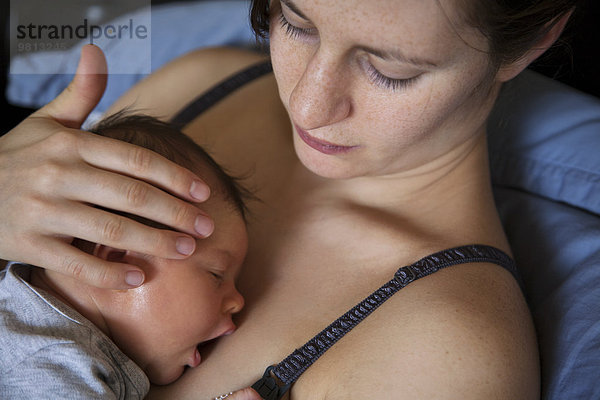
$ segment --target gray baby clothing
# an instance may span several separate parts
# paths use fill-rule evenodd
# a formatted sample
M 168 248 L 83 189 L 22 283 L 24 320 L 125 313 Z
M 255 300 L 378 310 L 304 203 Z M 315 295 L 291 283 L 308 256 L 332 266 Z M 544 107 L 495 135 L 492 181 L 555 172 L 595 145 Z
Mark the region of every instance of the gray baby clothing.
M 31 286 L 28 282 L 33 266 L 13 263 L 0 273 L 0 399 L 7 399 L 142 399 L 149 391 L 149 381 L 141 369 L 130 359 L 97 327 L 77 312 L 43 290 Z

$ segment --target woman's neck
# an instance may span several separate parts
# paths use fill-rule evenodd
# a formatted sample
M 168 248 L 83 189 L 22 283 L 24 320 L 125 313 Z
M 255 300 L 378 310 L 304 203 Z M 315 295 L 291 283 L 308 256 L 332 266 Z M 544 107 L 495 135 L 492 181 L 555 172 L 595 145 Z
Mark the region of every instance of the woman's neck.
M 370 176 L 338 180 L 327 180 L 325 187 L 330 187 L 351 201 L 379 208 L 394 207 L 409 207 L 416 202 L 423 204 L 430 201 L 438 205 L 440 201 L 439 195 L 445 195 L 466 183 L 484 185 L 489 185 L 489 179 L 487 153 L 487 142 L 484 134 L 480 134 L 449 152 L 427 163 L 407 171 L 403 171 L 382 176 Z
M 355 178 L 344 180 L 333 180 L 317 177 L 310 173 L 314 178 L 305 180 L 310 187 L 299 188 L 316 204 L 328 203 L 370 209 L 405 222 L 406 226 L 415 227 L 415 231 L 427 232 L 426 236 L 444 241 L 456 240 L 458 245 L 471 241 L 486 241 L 502 246 L 505 240 L 495 206 L 490 182 L 486 136 L 482 133 L 469 142 L 432 162 L 409 171 L 385 176 Z

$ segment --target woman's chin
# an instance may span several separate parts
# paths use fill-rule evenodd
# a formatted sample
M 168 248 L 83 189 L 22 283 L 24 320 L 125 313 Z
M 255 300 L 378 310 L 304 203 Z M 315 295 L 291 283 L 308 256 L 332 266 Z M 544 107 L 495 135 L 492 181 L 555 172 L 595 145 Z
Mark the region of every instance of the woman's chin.
M 307 146 L 303 143 L 295 143 L 296 154 L 301 163 L 311 172 L 321 177 L 329 179 L 346 179 L 364 176 L 366 171 L 361 167 L 359 161 L 353 161 L 353 157 L 347 153 L 343 155 L 330 155 L 321 153 Z

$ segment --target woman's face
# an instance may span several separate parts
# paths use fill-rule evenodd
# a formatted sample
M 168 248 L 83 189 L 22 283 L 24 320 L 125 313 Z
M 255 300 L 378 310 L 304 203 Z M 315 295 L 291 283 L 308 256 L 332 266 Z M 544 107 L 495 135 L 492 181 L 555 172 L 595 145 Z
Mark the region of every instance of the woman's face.
M 321 176 L 336 178 L 391 175 L 415 169 L 443 156 L 466 151 L 473 139 L 484 132 L 484 125 L 499 86 L 490 74 L 485 40 L 473 29 L 462 25 L 451 0 L 273 0 L 271 6 L 270 34 L 271 56 L 281 98 L 294 127 L 294 142 L 297 154 L 306 167 Z

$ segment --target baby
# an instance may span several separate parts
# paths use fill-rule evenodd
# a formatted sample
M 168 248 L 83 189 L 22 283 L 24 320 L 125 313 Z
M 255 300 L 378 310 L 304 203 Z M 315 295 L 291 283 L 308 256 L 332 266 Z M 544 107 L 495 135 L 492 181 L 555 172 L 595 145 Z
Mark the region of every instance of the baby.
M 0 274 L 0 347 L 0 398 L 38 398 L 50 396 L 57 398 L 143 398 L 149 390 L 149 381 L 157 385 L 167 384 L 177 379 L 187 367 L 196 367 L 202 362 L 198 347 L 203 343 L 235 331 L 231 315 L 241 310 L 245 302 L 233 283 L 247 251 L 247 235 L 245 226 L 243 197 L 247 193 L 212 160 L 197 144 L 173 127 L 150 117 L 120 113 L 104 120 L 92 130 L 98 134 L 142 146 L 154 151 L 203 177 L 212 189 L 212 197 L 200 206 L 214 220 L 216 228 L 210 237 L 198 240 L 194 254 L 183 260 L 163 259 L 81 240 L 74 241 L 74 246 L 107 260 L 124 262 L 141 267 L 146 275 L 145 284 L 136 289 L 117 291 L 88 286 L 70 277 L 28 265 L 13 263 Z M 158 228 L 165 228 L 155 222 L 134 217 L 137 221 Z

